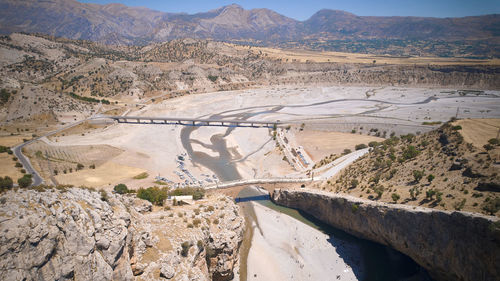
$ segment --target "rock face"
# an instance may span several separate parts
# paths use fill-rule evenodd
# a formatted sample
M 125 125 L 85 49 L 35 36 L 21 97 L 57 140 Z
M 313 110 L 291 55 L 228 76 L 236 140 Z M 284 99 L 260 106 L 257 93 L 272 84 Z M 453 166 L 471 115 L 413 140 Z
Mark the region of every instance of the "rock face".
M 374 202 L 344 195 L 306 190 L 284 190 L 276 189 L 272 195 L 272 200 L 278 204 L 301 210 L 328 224 L 343 230 L 356 236 L 374 241 L 391 247 L 409 256 L 426 269 L 436 280 L 500 280 L 500 222 L 498 218 L 463 212 L 456 212 L 438 211 L 424 208 Z
M 199 247 L 196 252 L 191 249 L 186 257 L 181 257 L 179 248 L 169 246 L 172 242 L 155 231 L 160 228 L 171 232 L 173 228 L 163 219 L 166 215 L 164 210 L 151 212 L 152 207 L 149 202 L 125 196 L 110 194 L 105 202 L 99 193 L 85 189 L 72 188 L 63 190 L 51 189 L 40 191 L 22 189 L 8 191 L 0 195 L 0 280 L 135 280 L 138 275 L 148 280 L 170 279 L 175 276 L 176 280 L 209 280 L 213 276 L 233 276 L 233 271 L 238 261 L 238 248 L 243 236 L 244 220 L 238 214 L 238 207 L 229 200 L 218 203 L 227 213 L 217 227 L 191 230 L 187 230 L 184 223 L 175 230 L 192 238 L 204 241 L 203 245 L 211 249 L 213 264 L 207 264 L 205 257 L 205 247 Z M 230 278 L 221 278 L 217 280 L 227 280 Z M 220 215 L 217 211 L 214 215 Z

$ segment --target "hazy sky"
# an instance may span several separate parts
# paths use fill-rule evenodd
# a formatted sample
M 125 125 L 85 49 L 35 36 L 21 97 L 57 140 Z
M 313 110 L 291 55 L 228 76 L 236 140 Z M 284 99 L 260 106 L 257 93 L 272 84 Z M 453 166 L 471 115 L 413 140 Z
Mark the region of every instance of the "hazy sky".
M 317 11 L 324 8 L 331 9 L 344 10 L 358 15 L 369 16 L 419 16 L 442 17 L 460 17 L 464 16 L 500 13 L 500 0 L 305 0 L 301 1 L 293 0 L 244 0 L 242 1 L 230 0 L 115 0 L 77 0 L 81 2 L 105 4 L 110 3 L 122 3 L 129 6 L 144 6 L 153 9 L 166 12 L 183 12 L 191 14 L 199 12 L 203 12 L 234 3 L 241 5 L 246 9 L 259 8 L 268 8 L 287 16 L 300 20 L 304 20 L 308 18 Z

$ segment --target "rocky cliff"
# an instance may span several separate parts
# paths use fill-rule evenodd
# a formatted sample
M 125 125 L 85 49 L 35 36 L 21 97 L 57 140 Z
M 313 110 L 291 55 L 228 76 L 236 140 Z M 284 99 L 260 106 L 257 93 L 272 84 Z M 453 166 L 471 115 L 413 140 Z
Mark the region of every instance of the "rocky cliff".
M 239 215 L 239 208 L 228 199 L 205 200 L 216 207 L 205 211 L 195 211 L 190 207 L 176 207 L 171 210 L 164 209 L 152 211 L 152 207 L 149 202 L 126 196 L 100 193 L 79 188 L 63 189 L 48 189 L 38 188 L 38 190 L 11 190 L 2 194 L 0 200 L 0 280 L 155 280 L 176 278 L 176 280 L 229 280 L 234 276 L 233 270 L 238 267 L 238 248 L 243 236 L 244 220 Z M 218 224 L 210 224 L 206 218 L 202 223 L 200 218 L 218 216 Z M 190 226 L 183 223 L 188 217 L 194 221 L 198 218 L 200 222 Z M 179 214 L 174 216 L 174 210 Z
M 426 269 L 436 280 L 498 280 L 500 276 L 500 222 L 498 218 L 485 216 L 473 213 L 438 211 L 424 208 L 374 202 L 349 196 L 310 190 L 290 190 L 276 189 L 272 195 L 272 200 L 278 204 L 301 210 L 328 224 L 359 237 L 371 240 L 391 247 L 409 256 Z

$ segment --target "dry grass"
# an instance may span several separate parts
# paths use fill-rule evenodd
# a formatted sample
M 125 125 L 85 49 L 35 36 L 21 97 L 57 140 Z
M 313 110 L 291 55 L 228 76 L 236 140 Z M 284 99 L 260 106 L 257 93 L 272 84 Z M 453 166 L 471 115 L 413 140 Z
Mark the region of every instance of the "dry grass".
M 14 181 L 14 182 L 23 175 L 20 171 L 20 168 L 17 168 L 14 166 L 16 162 L 11 159 L 15 156 L 14 155 L 10 155 L 6 153 L 0 153 L 0 177 L 4 177 L 7 176 L 11 177 Z
M 294 133 L 298 143 L 303 146 L 306 151 L 311 157 L 316 162 L 331 154 L 336 154 L 340 155 L 344 149 L 349 149 L 354 150 L 355 145 L 363 143 L 368 145 L 369 142 L 374 141 L 379 142 L 385 140 L 382 138 L 371 136 L 347 133 L 318 131 L 310 130 L 305 130 Z
M 86 169 L 71 173 L 72 174 L 65 174 L 56 176 L 57 181 L 61 184 L 71 184 L 77 186 L 100 187 L 104 185 L 108 185 L 123 181 L 145 171 L 143 169 L 127 166 L 121 165 L 111 162 L 107 162 L 96 169 Z
M 500 119 L 465 119 L 454 122 L 454 125 L 459 125 L 463 128 L 460 131 L 463 136 L 465 141 L 471 143 L 478 148 L 482 148 L 486 144 L 487 144 L 489 139 L 496 138 L 499 132 L 500 128 Z
M 421 65 L 433 64 L 434 65 L 500 65 L 500 59 L 478 60 L 480 59 L 451 58 L 429 57 L 401 57 L 365 54 L 337 52 L 328 52 L 297 50 L 287 50 L 259 47 L 251 47 L 251 50 L 257 53 L 261 52 L 271 58 L 291 62 L 297 61 L 298 62 L 324 62 L 347 63 L 373 64 L 374 59 L 376 61 L 376 65 L 387 64 L 412 65 L 416 64 Z M 231 45 L 235 48 L 241 50 L 248 50 L 250 47 L 235 45 Z
M 29 139 L 31 138 L 31 134 L 30 136 L 24 136 L 18 135 L 16 136 L 4 136 L 0 137 L 0 145 L 9 147 L 13 147 L 23 142 L 23 139 Z

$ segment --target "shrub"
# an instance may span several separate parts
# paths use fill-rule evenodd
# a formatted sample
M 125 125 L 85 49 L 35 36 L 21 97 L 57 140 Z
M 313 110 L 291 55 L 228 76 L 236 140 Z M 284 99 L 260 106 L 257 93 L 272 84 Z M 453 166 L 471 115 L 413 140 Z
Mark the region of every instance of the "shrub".
M 184 188 L 178 188 L 171 191 L 169 193 L 170 196 L 177 196 L 188 195 L 192 195 L 194 200 L 198 200 L 203 198 L 205 193 L 205 190 L 201 188 L 198 188 L 186 187 Z
M 424 171 L 422 170 L 423 171 L 417 170 L 413 170 L 413 172 L 412 172 L 415 182 L 421 182 L 419 181 L 423 178 L 424 174 Z
M 208 75 L 207 78 L 212 82 L 216 82 L 216 81 L 218 77 L 219 76 Z
M 429 189 L 431 190 L 427 190 L 426 193 L 426 198 L 430 199 L 432 200 L 434 195 L 436 194 L 436 191 L 433 189 Z
M 219 220 L 217 218 L 213 220 L 213 223 L 217 225 L 218 223 L 219 225 Z
M 24 166 L 19 162 L 16 162 L 15 165 L 16 168 L 20 168 Z
M 133 177 L 133 179 L 138 179 L 136 180 L 143 179 L 144 179 L 148 177 L 150 175 L 146 172 L 142 172 L 144 173 L 141 173 Z
M 500 145 L 500 140 L 496 138 L 491 138 L 493 139 L 489 139 L 488 142 L 489 144 L 494 145 Z
M 404 160 L 407 160 L 412 159 L 419 155 L 420 153 L 414 146 L 410 145 L 403 150 L 403 155 L 402 155 Z
M 368 147 L 366 144 L 358 144 L 355 146 L 355 150 L 359 150 L 364 149 Z
M 150 187 L 146 189 L 142 188 L 139 189 L 137 193 L 137 197 L 148 201 L 156 205 L 161 206 L 162 206 L 164 201 L 168 196 L 168 188 L 166 187 L 160 188 L 156 186 L 152 187 Z
M 194 219 L 193 222 L 192 222 L 195 227 L 198 227 L 201 222 L 201 220 L 199 219 Z
M 491 215 L 495 215 L 500 209 L 500 198 L 496 198 L 492 200 L 490 200 L 488 201 L 483 204 L 482 209 Z
M 392 194 L 391 196 L 393 201 L 396 202 L 400 199 L 400 195 L 396 193 L 392 193 Z
M 84 165 L 80 163 L 78 163 L 76 169 L 77 170 L 82 170 L 84 167 Z
M 182 251 L 181 249 L 181 254 L 183 257 L 187 257 L 187 256 L 192 245 L 188 242 L 186 241 L 181 244 Z
M 427 177 L 428 182 L 431 183 L 435 178 L 435 176 L 433 174 L 429 174 Z
M 9 189 L 13 187 L 13 181 L 10 177 L 6 176 L 5 178 L 0 177 L 0 190 L 7 189 Z
M 123 194 L 128 193 L 128 187 L 124 184 L 119 184 L 115 186 L 114 187 L 114 191 L 119 194 Z
M 494 146 L 488 143 L 489 144 L 485 144 L 483 147 L 484 149 L 488 151 L 494 149 Z
M 351 188 L 356 188 L 358 186 L 359 182 L 357 179 L 353 179 L 352 181 L 351 179 Z
M 100 188 L 99 193 L 101 196 L 101 200 L 104 201 L 108 201 L 108 197 L 109 199 L 107 192 L 105 190 L 101 189 Z
M 92 164 L 88 167 L 91 169 L 95 169 L 96 168 L 95 164 Z
M 375 147 L 379 145 L 380 144 L 376 141 L 373 141 L 369 142 L 368 146 L 371 147 Z
M 31 175 L 27 174 L 25 174 L 25 175 L 17 180 L 19 186 L 23 188 L 29 187 L 32 183 L 32 179 Z
M 344 149 L 343 153 L 341 154 L 345 155 L 350 154 L 352 151 L 349 149 Z
M 457 130 L 461 130 L 463 128 L 459 125 L 455 125 L 457 126 L 452 126 L 452 128 L 450 129 L 457 131 Z
M 208 212 L 213 212 L 214 211 L 214 207 L 212 206 L 208 206 L 205 211 Z
M 464 199 L 459 202 L 455 202 L 453 205 L 453 206 L 455 209 L 456 210 L 460 211 L 465 205 L 466 201 L 465 197 Z

